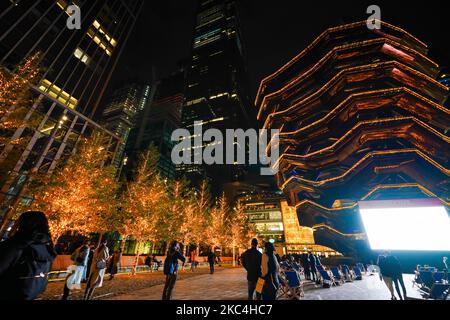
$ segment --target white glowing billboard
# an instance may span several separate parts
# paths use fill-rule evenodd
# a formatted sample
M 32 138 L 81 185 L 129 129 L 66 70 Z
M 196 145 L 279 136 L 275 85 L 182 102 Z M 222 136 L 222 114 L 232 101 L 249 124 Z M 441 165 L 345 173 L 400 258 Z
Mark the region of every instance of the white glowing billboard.
M 417 199 L 415 200 L 403 200 L 363 201 L 359 202 L 359 210 L 370 245 L 372 250 L 394 250 L 417 251 L 450 251 L 450 218 L 446 209 L 438 199 Z

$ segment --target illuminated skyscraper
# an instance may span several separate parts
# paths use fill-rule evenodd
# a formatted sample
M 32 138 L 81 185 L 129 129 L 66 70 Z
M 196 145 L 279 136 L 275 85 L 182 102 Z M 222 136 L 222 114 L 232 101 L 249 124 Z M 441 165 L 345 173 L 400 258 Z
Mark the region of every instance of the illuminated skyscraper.
M 105 128 L 109 130 L 122 139 L 123 141 L 114 160 L 114 164 L 118 169 L 121 167 L 124 156 L 125 147 L 131 131 L 139 122 L 137 118 L 139 113 L 141 113 L 152 100 L 152 89 L 150 85 L 138 84 L 130 84 L 116 90 L 111 96 L 107 105 L 103 112 L 102 118 L 101 122 Z
M 368 30 L 365 21 L 328 29 L 303 51 L 273 74 L 262 80 L 256 100 L 259 118 L 264 124 L 264 128 L 280 129 L 280 171 L 277 176 L 278 185 L 297 209 L 300 224 L 315 228 L 315 242 L 352 255 L 365 244 L 363 229 L 358 213 L 358 201 L 365 200 L 433 197 L 450 206 L 449 143 L 450 110 L 444 106 L 450 89 L 437 81 L 441 67 L 427 57 L 427 45 L 400 28 L 382 22 L 382 30 Z
M 137 165 L 139 154 L 148 149 L 150 145 L 154 145 L 159 153 L 159 162 L 158 169 L 163 177 L 174 179 L 176 174 L 176 167 L 171 158 L 172 150 L 176 142 L 171 140 L 172 132 L 181 126 L 181 111 L 184 100 L 184 71 L 181 70 L 157 82 L 153 85 L 154 91 L 150 103 L 147 104 L 144 110 L 139 113 L 138 120 L 135 127 L 132 131 L 127 146 L 127 152 L 128 161 L 126 169 L 127 173 L 132 175 Z
M 29 142 L 22 148 L 9 144 L 0 148 L 0 207 L 4 208 L 18 196 L 28 172 L 38 169 L 52 171 L 60 159 L 71 154 L 74 147 L 83 135 L 96 130 L 104 133 L 105 141 L 113 159 L 121 143 L 120 137 L 102 127 L 92 120 L 97 110 L 102 97 L 143 4 L 143 0 L 74 0 L 81 10 L 81 29 L 68 29 L 67 21 L 70 16 L 65 9 L 73 2 L 61 0 L 6 0 L 0 2 L 0 65 L 12 72 L 16 65 L 34 53 L 41 52 L 42 78 L 32 90 L 36 102 L 29 107 L 27 117 L 34 126 L 26 129 L 21 128 L 10 134 L 15 139 L 22 137 Z
M 182 115 L 183 127 L 194 133 L 194 121 L 203 121 L 203 131 L 212 128 L 220 129 L 224 134 L 224 129 L 248 128 L 251 120 L 246 76 L 245 53 L 240 30 L 238 11 L 236 1 L 230 0 L 200 0 L 198 9 L 192 44 L 192 56 L 188 66 L 185 99 Z M 205 175 L 211 177 L 217 185 L 238 179 L 242 168 L 238 166 L 214 166 L 187 165 L 179 167 L 179 170 L 194 179 Z M 194 149 L 191 155 L 202 152 L 205 144 Z

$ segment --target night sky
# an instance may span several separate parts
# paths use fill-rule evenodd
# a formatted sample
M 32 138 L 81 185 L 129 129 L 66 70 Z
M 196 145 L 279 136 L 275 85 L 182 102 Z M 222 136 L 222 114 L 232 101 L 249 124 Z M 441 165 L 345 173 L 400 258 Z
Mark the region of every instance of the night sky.
M 368 16 L 365 11 L 370 4 L 378 4 L 381 8 L 382 20 L 401 27 L 429 45 L 431 58 L 441 65 L 450 66 L 450 42 L 448 20 L 448 11 L 445 4 L 448 1 L 392 1 L 356 1 L 254 0 L 240 0 L 242 32 L 247 53 L 250 86 L 252 90 L 249 95 L 253 98 L 262 78 L 273 72 L 302 50 L 326 29 L 340 24 L 366 20 Z M 177 62 L 189 57 L 191 41 L 195 19 L 196 0 L 145 0 L 144 8 L 120 60 L 113 78 L 113 87 L 132 80 L 151 81 L 153 72 L 158 78 L 166 76 L 177 69 Z

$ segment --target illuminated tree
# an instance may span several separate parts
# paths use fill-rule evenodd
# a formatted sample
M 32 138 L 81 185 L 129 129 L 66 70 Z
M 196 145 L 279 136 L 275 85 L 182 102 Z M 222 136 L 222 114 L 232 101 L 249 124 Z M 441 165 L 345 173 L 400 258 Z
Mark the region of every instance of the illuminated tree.
M 231 227 L 230 230 L 231 243 L 233 252 L 233 266 L 235 265 L 236 249 L 238 249 L 238 255 L 240 250 L 247 247 L 253 237 L 254 238 L 257 234 L 254 225 L 249 222 L 248 215 L 244 211 L 244 207 L 239 199 L 233 209 L 230 220 Z
M 182 210 L 181 221 L 179 229 L 179 237 L 184 246 L 184 255 L 186 255 L 189 245 L 197 240 L 198 234 L 196 234 L 198 227 L 198 219 L 200 216 L 196 210 L 194 194 L 188 191 L 188 194 L 183 198 L 184 204 Z
M 168 182 L 168 201 L 166 205 L 164 215 L 160 217 L 159 224 L 159 232 L 162 240 L 168 243 L 174 240 L 178 240 L 182 241 L 183 237 L 184 236 L 189 234 L 189 227 L 187 222 L 186 224 L 185 214 L 192 216 L 192 212 L 191 191 L 188 187 L 188 182 L 185 180 L 176 180 Z
M 216 247 L 224 247 L 228 242 L 230 238 L 230 222 L 229 218 L 230 212 L 228 203 L 224 193 L 218 199 L 215 206 L 211 210 L 208 221 L 208 225 L 205 232 L 206 238 L 205 242 L 210 245 L 212 250 Z
M 35 209 L 42 210 L 48 217 L 52 235 L 55 241 L 66 232 L 73 231 L 83 234 L 87 234 L 95 232 L 104 232 L 114 230 L 114 226 L 110 218 L 116 210 L 117 202 L 116 196 L 118 186 L 114 176 L 116 170 L 111 166 L 104 166 L 108 155 L 102 143 L 101 134 L 95 134 L 90 138 L 84 139 L 81 144 L 79 150 L 51 174 L 45 173 L 38 173 L 30 178 L 29 190 L 34 196 L 34 200 L 31 206 Z
M 118 230 L 124 239 L 130 236 L 136 240 L 137 244 L 137 250 L 133 273 L 136 273 L 137 266 L 139 261 L 140 251 L 140 247 L 143 241 L 150 241 L 154 242 L 159 240 L 158 225 L 160 221 L 167 202 L 167 192 L 165 182 L 161 177 L 157 168 L 159 155 L 155 147 L 151 146 L 147 151 L 141 154 L 135 177 L 132 181 L 128 182 L 122 195 L 122 201 L 117 220 Z
M 0 147 L 4 146 L 9 143 L 18 144 L 22 141 L 18 139 L 11 140 L 16 129 L 28 125 L 24 119 L 31 105 L 30 87 L 38 82 L 40 73 L 39 62 L 41 58 L 41 53 L 36 53 L 28 58 L 23 64 L 19 65 L 14 73 L 9 72 L 0 65 Z
M 196 246 L 198 252 L 200 244 L 205 242 L 205 231 L 207 228 L 212 207 L 211 199 L 211 195 L 209 185 L 207 180 L 203 180 L 198 189 L 195 193 L 195 209 L 196 217 L 195 222 L 193 226 L 193 241 Z M 199 254 L 199 252 L 196 253 Z

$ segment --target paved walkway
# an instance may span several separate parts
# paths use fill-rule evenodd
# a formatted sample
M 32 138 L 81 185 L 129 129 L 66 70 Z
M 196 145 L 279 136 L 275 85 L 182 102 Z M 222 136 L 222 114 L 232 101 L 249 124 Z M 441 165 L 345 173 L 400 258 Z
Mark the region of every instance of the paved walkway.
M 218 270 L 212 275 L 208 274 L 177 281 L 172 298 L 175 300 L 243 300 L 247 299 L 247 284 L 245 271 L 240 268 Z M 138 290 L 130 294 L 116 296 L 111 300 L 161 300 L 164 285 L 158 285 L 146 289 Z
M 173 300 L 245 300 L 247 297 L 247 288 L 246 275 L 244 270 L 240 268 L 226 269 L 217 272 L 213 275 L 208 274 L 182 280 L 177 282 L 173 295 Z M 356 281 L 339 286 L 330 288 L 323 288 L 310 282 L 305 282 L 305 295 L 304 300 L 390 300 L 390 294 L 382 281 L 380 281 L 378 275 L 364 277 L 363 281 Z M 139 290 L 129 294 L 115 296 L 112 300 L 160 300 L 163 289 L 163 285 L 159 285 Z M 408 293 L 408 297 L 421 298 L 416 289 L 412 288 L 412 275 L 404 275 L 404 280 Z
M 390 294 L 383 281 L 380 280 L 378 275 L 368 276 L 363 276 L 363 280 L 359 281 L 348 282 L 342 285 L 329 288 L 323 288 L 320 286 L 316 286 L 312 283 L 305 283 L 305 300 L 390 300 Z M 412 287 L 412 283 L 413 275 L 408 275 L 404 274 L 404 282 L 408 298 L 422 299 L 417 289 Z

